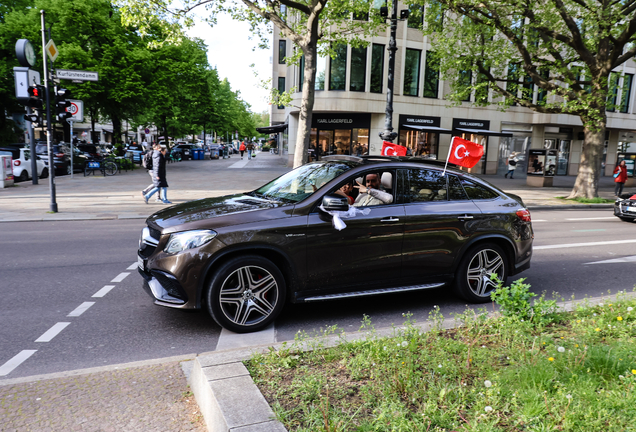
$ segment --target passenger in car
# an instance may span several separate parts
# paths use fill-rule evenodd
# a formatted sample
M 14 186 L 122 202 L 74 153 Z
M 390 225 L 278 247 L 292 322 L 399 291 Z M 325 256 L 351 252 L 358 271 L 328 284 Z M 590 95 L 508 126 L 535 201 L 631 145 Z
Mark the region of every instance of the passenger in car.
M 358 185 L 353 187 L 358 189 L 360 193 L 352 206 L 358 207 L 373 206 L 392 203 L 393 199 L 393 195 L 385 191 L 385 188 L 392 185 L 392 174 L 387 172 L 382 175 L 382 184 L 380 180 L 381 178 L 379 173 L 371 173 L 366 175 L 366 186 L 357 181 Z
M 337 194 L 341 196 L 346 197 L 349 205 L 353 205 L 354 201 L 354 199 L 352 195 L 354 188 L 353 190 L 353 186 L 351 183 L 347 183 L 344 185 L 339 189 L 335 191 L 335 194 Z

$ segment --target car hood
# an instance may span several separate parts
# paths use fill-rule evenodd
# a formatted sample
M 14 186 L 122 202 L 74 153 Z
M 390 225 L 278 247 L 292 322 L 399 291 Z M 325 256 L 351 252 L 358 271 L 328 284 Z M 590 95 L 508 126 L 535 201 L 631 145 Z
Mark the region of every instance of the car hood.
M 237 194 L 225 196 L 195 200 L 169 207 L 151 215 L 147 220 L 148 225 L 153 225 L 165 233 L 169 233 L 192 229 L 212 229 L 264 220 L 275 219 L 291 216 L 293 209 L 291 205 L 259 198 L 244 194 Z

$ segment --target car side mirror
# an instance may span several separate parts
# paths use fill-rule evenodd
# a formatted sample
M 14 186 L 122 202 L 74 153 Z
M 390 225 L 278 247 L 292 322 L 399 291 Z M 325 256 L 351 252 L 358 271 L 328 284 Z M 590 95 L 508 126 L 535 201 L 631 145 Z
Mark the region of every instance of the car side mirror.
M 327 211 L 348 211 L 349 209 L 348 198 L 337 195 L 327 195 L 323 197 L 322 204 L 323 209 Z

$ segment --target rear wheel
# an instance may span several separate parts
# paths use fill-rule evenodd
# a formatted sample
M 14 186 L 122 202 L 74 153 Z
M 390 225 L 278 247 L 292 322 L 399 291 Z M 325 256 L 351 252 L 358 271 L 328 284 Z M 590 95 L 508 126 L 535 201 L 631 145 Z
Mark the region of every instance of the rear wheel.
M 104 166 L 105 174 L 109 176 L 111 176 L 117 174 L 118 170 L 118 169 L 117 165 L 113 162 L 107 161 L 109 162 L 104 162 Z
M 504 284 L 509 273 L 508 266 L 508 262 L 505 252 L 497 245 L 490 243 L 485 243 L 476 246 L 468 250 L 463 259 L 457 271 L 456 280 L 456 289 L 458 294 L 466 300 L 472 303 L 480 303 L 489 301 L 491 292 L 497 287 L 496 282 L 491 279 L 491 275 L 495 274 Z
M 67 167 L 66 171 L 67 175 L 71 175 L 73 172 L 73 168 L 71 163 L 67 163 Z
M 44 168 L 40 176 L 41 179 L 45 179 L 48 178 L 49 174 L 48 168 Z
M 24 182 L 28 181 L 28 174 L 26 170 L 23 170 L 20 174 L 18 178 L 20 182 Z
M 231 259 L 222 265 L 215 274 L 210 283 L 206 296 L 208 311 L 215 321 L 224 328 L 237 333 L 253 332 L 264 328 L 274 321 L 282 309 L 285 299 L 286 287 L 284 277 L 280 271 L 271 261 L 259 256 L 248 255 Z

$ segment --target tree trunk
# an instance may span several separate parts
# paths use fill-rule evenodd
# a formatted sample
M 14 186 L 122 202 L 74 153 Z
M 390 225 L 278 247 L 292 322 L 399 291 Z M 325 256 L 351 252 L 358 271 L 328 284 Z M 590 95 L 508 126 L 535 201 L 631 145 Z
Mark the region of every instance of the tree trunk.
M 121 142 L 121 121 L 118 115 L 114 114 L 112 116 L 111 114 L 111 119 L 113 126 L 113 145 L 115 145 Z
M 94 142 L 95 132 L 95 122 L 96 124 L 95 115 L 95 109 L 92 109 L 92 108 L 88 111 L 90 112 L 91 120 L 91 140 L 90 140 L 92 144 L 98 144 Z
M 567 199 L 583 197 L 581 198 L 594 198 L 598 196 L 598 185 L 601 173 L 602 165 L 602 159 L 606 127 L 606 116 L 604 115 L 602 121 L 593 123 L 591 119 L 582 118 L 584 125 L 584 140 L 577 177 L 573 188 Z

